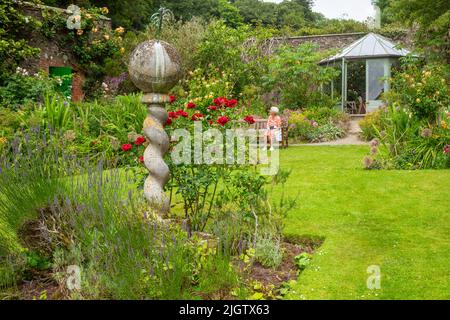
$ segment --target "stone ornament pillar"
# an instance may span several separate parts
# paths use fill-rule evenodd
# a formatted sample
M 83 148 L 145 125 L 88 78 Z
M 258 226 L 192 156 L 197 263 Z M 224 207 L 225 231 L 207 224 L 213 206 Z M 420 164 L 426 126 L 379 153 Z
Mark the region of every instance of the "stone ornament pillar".
M 163 128 L 168 118 L 168 114 L 164 106 L 170 99 L 167 93 L 178 81 L 181 74 L 181 59 L 176 49 L 168 43 L 158 40 L 151 40 L 139 44 L 131 54 L 129 65 L 129 71 L 130 77 L 134 84 L 144 92 L 142 102 L 147 105 L 148 111 L 148 115 L 144 122 L 144 133 L 149 142 L 144 154 L 144 162 L 149 174 L 144 185 L 144 192 L 145 196 L 154 210 L 161 215 L 166 215 L 170 209 L 170 200 L 164 192 L 164 187 L 169 179 L 169 169 L 163 158 L 167 152 L 169 147 L 169 137 Z

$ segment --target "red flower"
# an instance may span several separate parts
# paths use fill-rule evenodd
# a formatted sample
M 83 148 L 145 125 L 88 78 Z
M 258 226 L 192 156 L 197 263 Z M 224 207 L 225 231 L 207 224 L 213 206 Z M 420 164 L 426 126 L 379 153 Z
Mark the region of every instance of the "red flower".
M 228 101 L 227 100 L 227 99 L 223 97 L 219 97 L 215 99 L 214 100 L 214 104 L 217 106 L 222 106 L 226 105 Z
M 177 99 L 174 95 L 170 95 L 169 98 L 169 103 L 174 103 Z
M 139 156 L 138 160 L 140 163 L 144 163 L 144 157 L 143 156 Z
M 226 116 L 221 116 L 217 121 L 218 124 L 222 126 L 223 126 L 231 120 Z
M 137 137 L 135 141 L 135 145 L 139 146 L 143 144 L 146 140 L 145 137 L 141 136 L 140 136 L 138 137 Z
M 204 115 L 200 113 L 197 113 L 193 115 L 191 119 L 192 121 L 196 121 L 202 118 L 204 118 Z
M 122 151 L 126 152 L 131 150 L 132 149 L 132 145 L 130 144 L 123 144 L 121 148 L 122 150 Z
M 214 122 L 211 120 L 208 121 L 210 125 L 213 125 Z
M 183 117 L 188 118 L 188 113 L 183 110 L 178 110 L 177 112 L 176 110 L 176 115 L 179 116 Z
M 216 106 L 210 106 L 209 105 L 208 110 L 213 111 L 217 110 L 219 108 Z
M 172 124 L 172 118 L 168 118 L 166 121 L 165 125 L 167 126 Z
M 192 103 L 194 102 L 190 102 L 187 104 L 187 108 L 190 109 L 192 109 L 196 107 L 196 104 Z
M 249 125 L 250 123 L 250 125 L 255 123 L 256 122 L 253 116 L 247 116 L 244 118 L 244 122 L 245 120 Z
M 171 111 L 167 113 L 169 114 L 168 115 L 170 119 L 174 119 L 178 118 L 178 116 L 176 112 L 172 111 Z
M 238 101 L 234 99 L 232 99 L 228 101 L 227 100 L 226 105 L 227 107 L 232 108 L 236 107 L 238 103 Z

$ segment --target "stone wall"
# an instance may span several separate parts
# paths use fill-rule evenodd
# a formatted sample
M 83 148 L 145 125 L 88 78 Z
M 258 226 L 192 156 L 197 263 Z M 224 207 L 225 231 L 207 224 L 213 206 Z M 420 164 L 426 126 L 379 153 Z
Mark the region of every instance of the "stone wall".
M 29 35 L 29 44 L 33 47 L 40 48 L 40 55 L 35 58 L 27 59 L 22 65 L 22 67 L 34 73 L 40 70 L 42 70 L 48 73 L 51 66 L 52 67 L 71 67 L 73 71 L 72 88 L 72 100 L 77 101 L 81 101 L 84 97 L 83 87 L 85 79 L 85 72 L 80 68 L 77 60 L 71 53 L 70 48 L 65 48 L 60 46 L 61 41 L 54 39 L 50 39 L 46 37 L 39 32 L 36 31 Z M 20 4 L 20 8 L 26 16 L 32 17 L 41 21 L 44 10 L 51 10 L 65 14 L 69 17 L 70 14 L 66 10 L 58 8 L 39 5 L 35 5 L 24 2 Z M 111 28 L 111 21 L 107 18 L 103 18 L 100 24 L 100 28 Z
M 279 38 L 268 39 L 263 46 L 262 50 L 266 54 L 273 54 L 280 45 L 287 45 L 298 46 L 302 44 L 310 42 L 318 45 L 319 50 L 341 49 L 351 44 L 366 35 L 368 33 L 346 33 L 342 34 L 329 34 L 319 35 L 303 36 Z M 406 31 L 397 34 L 391 40 L 404 46 L 409 49 L 412 49 L 412 34 Z M 389 38 L 391 37 L 387 36 L 385 37 Z
M 367 33 L 350 33 L 346 34 L 331 34 L 321 35 L 305 36 L 293 37 L 282 39 L 283 43 L 292 45 L 293 46 L 298 46 L 304 43 L 311 42 L 318 45 L 319 50 L 341 49 L 350 44 L 365 36 Z

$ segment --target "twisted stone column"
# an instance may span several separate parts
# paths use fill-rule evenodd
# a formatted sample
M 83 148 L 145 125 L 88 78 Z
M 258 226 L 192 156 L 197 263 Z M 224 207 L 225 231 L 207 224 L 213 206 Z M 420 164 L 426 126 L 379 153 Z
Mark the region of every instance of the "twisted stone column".
M 178 82 L 181 67 L 180 62 L 180 58 L 176 50 L 172 46 L 165 42 L 157 40 L 146 41 L 137 46 L 131 55 L 129 66 L 129 71 L 131 79 L 135 85 L 146 93 L 142 98 L 142 102 L 148 106 L 148 115 L 145 120 L 143 130 L 145 135 L 149 142 L 144 154 L 144 162 L 146 167 L 149 171 L 149 175 L 145 182 L 144 189 L 144 193 L 151 206 L 155 210 L 162 215 L 166 215 L 169 211 L 170 207 L 169 199 L 164 192 L 164 187 L 169 178 L 169 169 L 167 165 L 164 161 L 164 156 L 167 152 L 169 147 L 169 137 L 163 128 L 168 118 L 168 114 L 164 107 L 165 103 L 169 102 L 168 91 Z
M 144 154 L 144 163 L 149 172 L 149 175 L 146 180 L 144 186 L 144 193 L 147 199 L 154 208 L 160 213 L 165 214 L 169 212 L 170 206 L 169 198 L 164 192 L 164 187 L 169 179 L 169 168 L 163 159 L 169 148 L 169 138 L 164 129 L 164 125 L 168 118 L 168 114 L 161 104 L 169 97 L 160 95 L 150 95 L 144 95 L 143 102 L 148 104 L 148 115 L 144 122 L 144 133 L 149 142 Z M 158 102 L 146 102 L 150 100 L 158 99 Z

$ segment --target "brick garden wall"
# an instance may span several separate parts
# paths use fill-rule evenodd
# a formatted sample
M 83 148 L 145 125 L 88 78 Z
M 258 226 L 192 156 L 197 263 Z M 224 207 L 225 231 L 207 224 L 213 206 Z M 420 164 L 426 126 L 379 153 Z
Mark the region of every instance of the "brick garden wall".
M 22 66 L 33 73 L 42 70 L 48 73 L 50 67 L 70 67 L 73 69 L 72 90 L 72 101 L 81 101 L 84 97 L 83 87 L 85 79 L 85 72 L 79 67 L 77 59 L 71 54 L 70 48 L 64 48 L 59 45 L 61 42 L 56 39 L 50 39 L 46 37 L 39 32 L 34 32 L 29 35 L 29 44 L 33 47 L 40 48 L 40 55 L 36 58 L 29 59 L 24 62 Z M 70 15 L 63 9 L 44 6 L 38 6 L 25 3 L 21 3 L 21 9 L 25 15 L 32 17 L 38 20 L 42 20 L 43 10 L 53 10 Z M 100 28 L 111 28 L 111 24 L 109 19 L 103 19 Z

